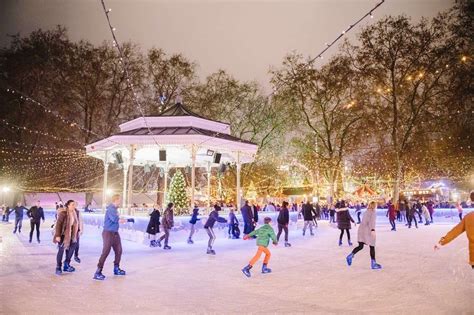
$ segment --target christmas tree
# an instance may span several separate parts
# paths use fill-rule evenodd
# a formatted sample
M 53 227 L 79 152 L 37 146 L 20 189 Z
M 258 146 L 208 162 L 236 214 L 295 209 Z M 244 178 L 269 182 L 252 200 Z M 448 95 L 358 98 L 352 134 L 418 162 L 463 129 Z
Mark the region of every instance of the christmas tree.
M 174 206 L 177 211 L 177 214 L 180 214 L 182 209 L 186 209 L 189 203 L 186 195 L 185 184 L 185 180 L 182 172 L 178 170 L 171 179 L 170 188 L 168 196 L 168 202 L 173 202 Z

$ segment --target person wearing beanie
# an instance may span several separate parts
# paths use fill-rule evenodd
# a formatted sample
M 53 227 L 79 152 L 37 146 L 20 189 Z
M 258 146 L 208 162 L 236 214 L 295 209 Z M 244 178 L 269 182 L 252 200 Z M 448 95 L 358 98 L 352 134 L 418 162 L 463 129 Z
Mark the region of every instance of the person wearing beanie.
M 102 234 L 103 244 L 102 252 L 98 262 L 97 269 L 93 277 L 94 280 L 105 280 L 105 277 L 102 272 L 105 262 L 112 248 L 115 255 L 113 273 L 118 276 L 122 276 L 126 275 L 126 272 L 120 268 L 120 264 L 122 255 L 122 245 L 119 230 L 119 224 L 123 224 L 134 219 L 126 219 L 120 217 L 118 209 L 121 199 L 119 194 L 112 195 L 111 203 L 107 206 L 104 221 Z
M 266 216 L 264 219 L 264 225 L 248 234 L 244 236 L 244 240 L 247 240 L 254 236 L 257 236 L 256 242 L 258 247 L 258 249 L 256 253 L 247 266 L 242 269 L 242 271 L 246 277 L 251 277 L 250 271 L 254 265 L 260 258 L 262 253 L 266 253 L 262 267 L 262 274 L 270 273 L 271 269 L 267 267 L 271 256 L 271 254 L 268 248 L 271 239 L 273 244 L 276 246 L 278 243 L 277 238 L 273 229 L 271 225 L 270 226 L 271 218 Z
M 200 220 L 198 217 L 199 213 L 199 209 L 195 204 L 191 218 L 189 222 L 191 226 L 190 231 L 190 232 L 187 243 L 189 244 L 193 244 L 192 236 L 194 235 L 195 229 L 195 224 Z
M 213 228 L 216 221 L 222 223 L 227 223 L 227 221 L 225 218 L 219 217 L 218 213 L 221 209 L 221 207 L 216 204 L 215 206 L 214 204 L 214 210 L 210 213 L 208 218 L 204 226 L 209 237 L 208 245 L 207 250 L 207 254 L 214 255 L 216 254 L 212 247 L 216 238 Z
M 375 255 L 375 248 L 376 236 L 375 232 L 376 220 L 376 211 L 377 205 L 375 201 L 371 201 L 369 204 L 361 222 L 358 229 L 358 247 L 354 248 L 352 252 L 346 257 L 347 265 L 351 266 L 355 254 L 364 248 L 364 245 L 368 245 L 370 247 L 371 267 L 374 270 L 383 268 L 382 266 L 376 262 Z
M 439 250 L 443 246 L 447 244 L 453 240 L 458 236 L 464 232 L 465 232 L 468 239 L 469 245 L 469 263 L 474 271 L 474 212 L 470 212 L 469 214 L 465 215 L 461 222 L 459 223 L 444 236 L 440 239 L 438 243 L 434 247 L 435 250 Z

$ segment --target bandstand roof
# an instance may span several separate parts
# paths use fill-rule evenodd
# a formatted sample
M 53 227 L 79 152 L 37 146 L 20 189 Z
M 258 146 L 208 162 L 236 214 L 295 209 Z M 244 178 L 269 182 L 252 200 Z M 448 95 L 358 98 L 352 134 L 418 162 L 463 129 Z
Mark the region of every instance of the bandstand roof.
M 114 152 L 120 152 L 125 162 L 129 161 L 132 148 L 136 149 L 133 165 L 161 165 L 166 164 L 177 167 L 182 167 L 190 165 L 192 148 L 196 149 L 196 166 L 218 166 L 212 163 L 213 159 L 212 152 L 221 153 L 221 163 L 233 163 L 239 160 L 241 164 L 252 162 L 259 146 L 251 142 L 232 136 L 229 124 L 208 119 L 194 113 L 179 102 L 157 116 L 140 117 L 119 125 L 120 132 L 109 137 L 90 144 L 85 147 L 87 155 L 104 160 L 108 157 L 108 162 L 115 162 L 111 157 Z M 159 150 L 166 150 L 166 162 L 159 160 Z

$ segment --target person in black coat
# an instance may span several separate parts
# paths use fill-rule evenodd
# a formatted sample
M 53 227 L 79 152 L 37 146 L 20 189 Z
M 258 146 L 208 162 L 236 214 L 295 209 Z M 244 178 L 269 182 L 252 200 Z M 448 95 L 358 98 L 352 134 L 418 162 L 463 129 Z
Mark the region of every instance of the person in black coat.
M 37 242 L 40 243 L 40 224 L 42 219 L 43 223 L 45 220 L 43 208 L 40 205 L 40 201 L 38 200 L 35 206 L 31 207 L 27 212 L 27 215 L 30 219 L 30 225 L 31 227 L 29 237 L 29 241 L 31 244 L 35 226 L 36 228 Z
M 244 222 L 244 229 L 243 234 L 248 234 L 254 230 L 253 219 L 253 214 L 252 209 L 249 204 L 248 200 L 246 200 L 244 206 L 239 210 L 241 210 L 242 218 Z
M 221 209 L 221 207 L 216 204 L 215 206 L 214 204 L 214 209 L 210 214 L 204 226 L 209 237 L 207 252 L 207 254 L 215 255 L 215 252 L 212 247 L 216 237 L 214 232 L 213 229 L 215 222 L 226 223 L 228 222 L 225 218 L 219 217 L 218 213 Z
M 314 221 L 313 221 L 316 216 L 316 212 L 314 208 L 310 203 L 308 200 L 307 203 L 303 205 L 302 210 L 303 217 L 304 219 L 303 236 L 305 236 L 305 232 L 309 224 L 310 231 L 310 235 L 313 236 L 314 235 L 313 230 Z
M 355 224 L 355 222 L 351 216 L 349 212 L 349 210 L 345 202 L 346 201 L 341 201 L 336 204 L 337 222 L 338 229 L 342 230 L 341 231 L 339 239 L 339 246 L 343 245 L 342 244 L 342 240 L 344 233 L 345 230 L 347 233 L 348 242 L 349 246 L 352 246 L 352 243 L 350 237 L 351 222 Z
M 284 201 L 283 200 L 282 207 L 279 212 L 279 214 L 277 219 L 278 227 L 277 240 L 278 242 L 282 232 L 283 230 L 285 233 L 285 247 L 290 247 L 291 245 L 288 241 L 288 231 L 289 217 L 288 202 Z
M 150 214 L 150 220 L 146 231 L 150 236 L 151 240 L 150 243 L 150 247 L 157 247 L 158 245 L 156 241 L 156 234 L 161 232 L 160 231 L 160 215 L 161 217 L 160 211 L 156 208 L 154 208 L 152 212 Z
M 189 244 L 193 244 L 194 243 L 192 239 L 192 237 L 195 231 L 195 225 L 199 219 L 198 217 L 199 213 L 199 209 L 196 205 L 193 210 L 193 213 L 189 222 L 191 224 L 190 233 L 187 243 Z
M 15 225 L 13 233 L 16 233 L 17 229 L 19 233 L 21 233 L 22 223 L 23 218 L 24 214 L 24 210 L 29 210 L 25 207 L 21 205 L 23 204 L 19 201 L 18 203 L 17 201 L 17 205 L 15 208 L 14 207 L 12 212 L 15 212 Z

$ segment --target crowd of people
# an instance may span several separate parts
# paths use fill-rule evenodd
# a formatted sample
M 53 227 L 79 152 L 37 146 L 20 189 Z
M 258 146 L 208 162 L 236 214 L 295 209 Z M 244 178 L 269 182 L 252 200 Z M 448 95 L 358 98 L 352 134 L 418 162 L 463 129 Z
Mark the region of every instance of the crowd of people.
M 327 205 L 312 204 L 308 201 L 299 205 L 293 203 L 290 209 L 288 202 L 283 201 L 281 206 L 269 202 L 263 209 L 247 200 L 240 210 L 242 219 L 244 240 L 255 239 L 258 247 L 256 254 L 242 270 L 247 277 L 251 276 L 250 270 L 263 254 L 265 254 L 262 270 L 264 274 L 272 272 L 268 266 L 271 255 L 269 248 L 270 240 L 275 246 L 279 243 L 281 235 L 284 234 L 284 246 L 290 248 L 289 233 L 290 211 L 297 211 L 304 223 L 301 235 L 305 236 L 308 229 L 312 237 L 318 225 L 318 220 L 326 220 L 335 224 L 340 231 L 338 244 L 342 247 L 344 235 L 346 235 L 349 247 L 353 245 L 350 231 L 353 225 L 357 228 L 357 245 L 345 259 L 350 267 L 356 254 L 366 246 L 370 247 L 371 269 L 381 269 L 375 258 L 375 230 L 378 204 L 373 200 L 367 205 L 360 203 L 352 204 L 343 200 L 339 200 L 333 204 Z M 71 264 L 72 258 L 80 264 L 79 251 L 80 238 L 84 229 L 82 216 L 74 200 L 69 200 L 64 204 L 56 203 L 55 221 L 51 227 L 53 231 L 53 242 L 57 244 L 56 267 L 56 274 L 60 275 L 64 272 L 74 272 L 75 268 Z M 118 225 L 135 220 L 122 218 L 119 213 L 120 195 L 114 195 L 105 212 L 102 235 L 103 247 L 93 279 L 104 280 L 105 276 L 102 272 L 108 256 L 113 249 L 115 256 L 113 274 L 120 276 L 127 274 L 120 266 L 122 247 Z M 430 201 L 424 202 L 417 201 L 412 202 L 402 199 L 395 206 L 390 199 L 387 203 L 386 212 L 392 231 L 396 231 L 396 224 L 402 222 L 410 229 L 413 223 L 417 229 L 418 223 L 428 225 L 433 224 L 434 203 Z M 174 225 L 173 203 L 169 203 L 162 214 L 157 207 L 151 211 L 146 231 L 150 236 L 150 247 L 162 247 L 166 250 L 170 250 L 169 242 L 170 232 Z M 7 211 L 6 207 L 2 207 L 2 220 L 8 222 L 10 213 L 15 213 L 15 219 L 13 233 L 21 233 L 23 217 L 25 212 L 30 220 L 29 242 L 31 243 L 35 229 L 37 242 L 40 243 L 40 224 L 46 220 L 41 202 L 37 201 L 29 210 L 19 201 L 14 208 Z M 228 224 L 228 238 L 240 239 L 239 222 L 234 209 L 230 210 L 227 219 L 218 214 L 223 208 L 216 203 L 203 225 L 208 237 L 206 253 L 210 255 L 216 254 L 213 247 L 216 237 L 213 229 L 216 222 Z M 470 263 L 474 267 L 474 211 L 463 217 L 462 205 L 458 203 L 456 207 L 461 222 L 435 245 L 435 249 L 439 249 L 465 231 L 469 239 Z M 196 223 L 201 220 L 198 206 L 193 208 L 189 224 L 190 230 L 187 243 L 194 244 L 193 238 Z M 264 217 L 262 226 L 258 225 L 260 215 L 267 211 L 277 211 L 277 234 L 273 229 L 270 217 Z M 351 216 L 350 208 L 353 208 L 357 221 Z M 362 214 L 363 207 L 367 210 Z

